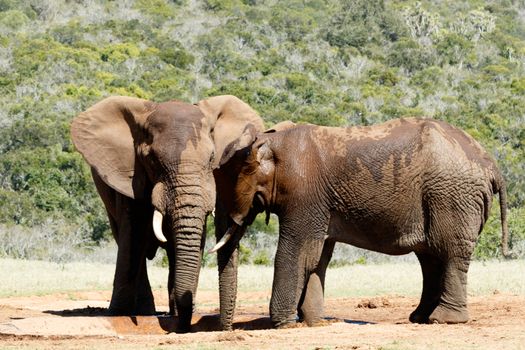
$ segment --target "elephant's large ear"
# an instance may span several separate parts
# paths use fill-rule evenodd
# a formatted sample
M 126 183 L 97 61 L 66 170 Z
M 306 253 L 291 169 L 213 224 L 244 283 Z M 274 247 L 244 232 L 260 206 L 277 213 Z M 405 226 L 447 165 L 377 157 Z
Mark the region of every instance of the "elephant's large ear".
M 243 149 L 247 149 L 247 147 L 251 145 L 256 141 L 258 132 L 252 124 L 248 124 L 243 132 L 240 137 L 228 144 L 222 153 L 222 155 L 218 165 L 218 167 L 222 166 L 228 162 L 237 152 Z
M 262 120 L 256 112 L 247 104 L 235 96 L 229 95 L 224 95 L 207 98 L 198 102 L 197 105 L 206 117 L 212 130 L 212 135 L 215 145 L 215 159 L 212 165 L 214 169 L 218 167 L 225 151 L 228 145 L 243 136 L 243 142 L 247 145 L 252 142 L 256 134 L 264 129 L 264 125 Z M 248 140 L 249 136 L 253 139 Z
M 96 170 L 105 183 L 117 191 L 131 198 L 140 198 L 144 196 L 144 189 L 146 182 L 146 177 L 141 165 L 136 159 L 135 146 L 138 137 L 142 134 L 142 129 L 147 117 L 155 107 L 154 103 L 142 99 L 122 96 L 113 96 L 101 101 L 75 117 L 71 125 L 71 134 L 73 142 L 78 151 L 83 155 L 89 165 Z

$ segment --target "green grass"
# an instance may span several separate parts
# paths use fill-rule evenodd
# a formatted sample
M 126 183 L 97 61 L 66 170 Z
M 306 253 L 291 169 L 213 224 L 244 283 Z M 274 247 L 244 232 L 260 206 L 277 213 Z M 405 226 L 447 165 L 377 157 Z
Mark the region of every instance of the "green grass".
M 0 259 L 0 274 L 3 278 L 0 288 L 0 297 L 49 294 L 60 292 L 64 293 L 87 290 L 111 290 L 114 265 L 78 262 L 61 264 L 51 262 L 8 259 Z M 400 295 L 415 296 L 421 292 L 421 272 L 417 262 L 370 265 L 354 265 L 328 269 L 326 287 L 326 297 L 344 297 L 390 295 Z M 468 290 L 470 295 L 487 295 L 496 291 L 520 295 L 525 295 L 525 260 L 504 261 L 472 262 L 469 273 Z M 252 292 L 261 291 L 270 291 L 273 277 L 273 268 L 261 266 L 240 266 L 239 271 L 239 290 Z M 199 290 L 206 291 L 218 291 L 217 268 L 203 268 L 200 275 Z M 167 281 L 167 269 L 154 266 L 150 266 L 148 271 L 153 289 L 164 289 Z

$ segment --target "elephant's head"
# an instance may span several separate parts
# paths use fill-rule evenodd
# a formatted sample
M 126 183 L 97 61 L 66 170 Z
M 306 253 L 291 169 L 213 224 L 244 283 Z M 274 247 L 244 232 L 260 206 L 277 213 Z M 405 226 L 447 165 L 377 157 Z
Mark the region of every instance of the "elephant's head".
M 220 171 L 226 174 L 222 187 L 229 189 L 225 191 L 228 195 L 223 201 L 229 216 L 232 221 L 225 238 L 214 247 L 212 251 L 220 249 L 226 242 L 237 234 L 236 240 L 240 239 L 239 235 L 245 232 L 243 228 L 251 224 L 259 213 L 266 212 L 266 220 L 268 221 L 270 213 L 274 208 L 277 191 L 276 172 L 276 156 L 271 146 L 273 133 L 293 128 L 296 124 L 290 121 L 285 121 L 275 125 L 263 133 L 255 134 L 253 129 L 246 130 L 241 137 L 228 145 L 220 160 Z
M 181 322 L 185 319 L 189 323 L 200 261 L 201 240 L 207 215 L 214 208 L 216 192 L 213 171 L 218 165 L 226 146 L 239 137 L 246 128 L 262 129 L 262 121 L 248 105 L 234 96 L 216 96 L 201 101 L 194 105 L 176 101 L 157 103 L 137 98 L 120 96 L 106 98 L 79 115 L 73 121 L 71 131 L 73 141 L 76 147 L 105 183 L 123 195 L 139 200 L 150 200 L 154 210 L 152 220 L 155 233 L 159 240 L 166 241 L 168 249 L 174 249 L 176 255 L 174 271 L 176 276 L 175 298 Z

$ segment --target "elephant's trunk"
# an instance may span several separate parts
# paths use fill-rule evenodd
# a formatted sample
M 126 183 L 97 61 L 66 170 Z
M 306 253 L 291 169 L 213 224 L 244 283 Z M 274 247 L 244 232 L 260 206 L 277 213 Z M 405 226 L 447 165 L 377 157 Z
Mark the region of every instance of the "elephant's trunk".
M 179 329 L 182 331 L 189 331 L 191 324 L 191 318 L 197 287 L 201 263 L 202 251 L 202 242 L 204 222 L 203 218 L 193 217 L 194 218 L 185 217 L 177 220 L 173 223 L 175 235 L 175 239 L 173 243 L 175 252 L 174 275 L 175 279 L 173 289 L 171 293 L 177 308 L 179 319 Z
M 191 319 L 198 281 L 204 244 L 206 215 L 211 211 L 208 195 L 202 186 L 189 183 L 190 178 L 181 178 L 187 182 L 182 182 L 179 176 L 178 186 L 173 189 L 173 195 L 168 196 L 171 200 L 167 214 L 171 219 L 170 223 L 172 236 L 168 241 L 168 250 L 171 250 L 170 265 L 170 310 L 176 305 L 179 318 L 179 331 L 190 331 Z

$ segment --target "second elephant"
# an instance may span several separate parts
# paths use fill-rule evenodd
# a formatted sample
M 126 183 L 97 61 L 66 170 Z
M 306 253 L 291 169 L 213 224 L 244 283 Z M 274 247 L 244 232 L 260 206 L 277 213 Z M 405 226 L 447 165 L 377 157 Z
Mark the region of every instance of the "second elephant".
M 335 243 L 342 242 L 382 253 L 397 255 L 415 252 L 423 271 L 423 288 L 420 303 L 410 316 L 412 322 L 460 323 L 468 321 L 466 286 L 469 263 L 477 239 L 489 215 L 493 194 L 499 194 L 503 235 L 503 255 L 507 253 L 506 193 L 504 180 L 494 161 L 474 139 L 464 132 L 444 122 L 428 119 L 397 119 L 382 124 L 366 127 L 333 128 L 310 125 L 284 125 L 243 142 L 232 143 L 224 153 L 221 169 L 231 172 L 229 185 L 234 197 L 225 202 L 234 225 L 230 232 L 250 224 L 257 212 L 275 212 L 279 218 L 279 235 L 270 308 L 271 320 L 278 328 L 295 322 L 297 309 L 309 324 L 316 323 L 322 316 L 324 277 Z

